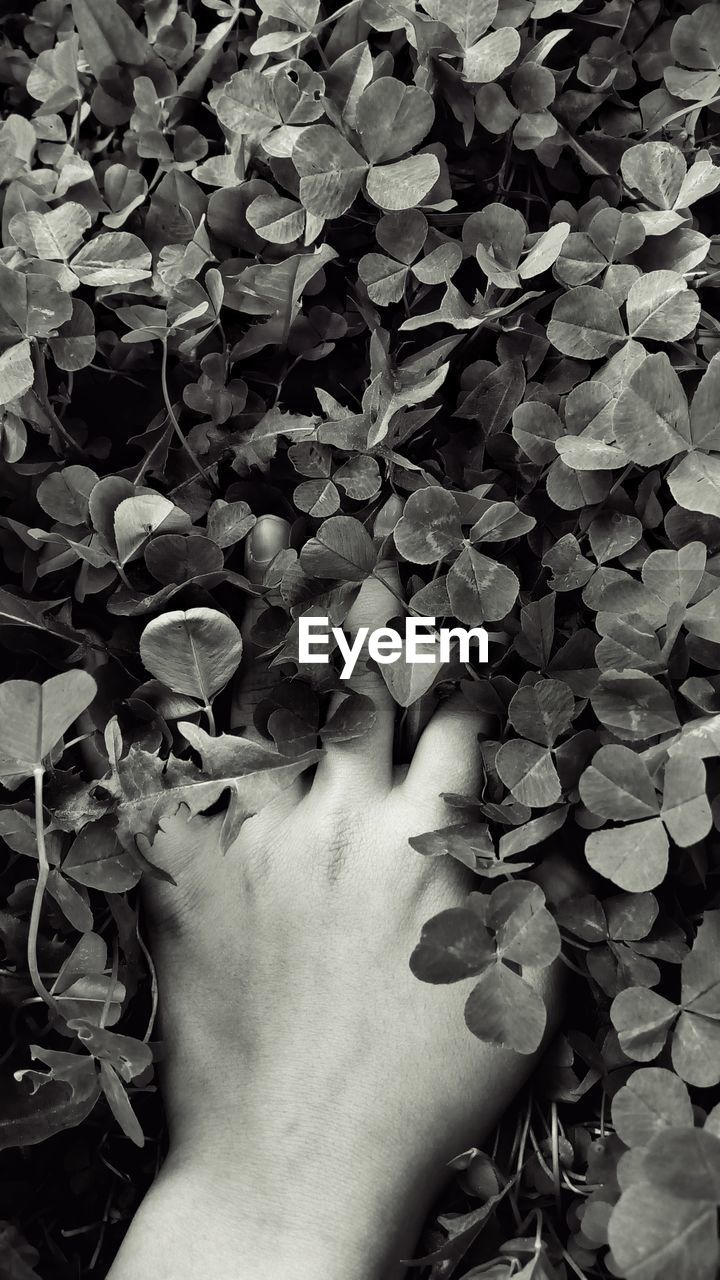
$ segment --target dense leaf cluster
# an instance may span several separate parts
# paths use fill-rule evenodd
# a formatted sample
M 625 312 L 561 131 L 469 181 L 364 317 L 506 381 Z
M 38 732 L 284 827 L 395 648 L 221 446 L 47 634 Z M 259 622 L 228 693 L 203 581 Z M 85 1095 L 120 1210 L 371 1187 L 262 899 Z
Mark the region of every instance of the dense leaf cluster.
M 225 806 L 224 844 L 275 785 L 317 758 L 321 703 L 337 678 L 329 668 L 297 668 L 298 617 L 310 611 L 341 625 L 363 580 L 377 573 L 393 583 L 403 611 L 489 628 L 490 663 L 382 666 L 409 750 L 428 706 L 456 687 L 490 723 L 479 795 L 450 797 L 458 822 L 412 841 L 418 856 L 455 857 L 478 874 L 467 907 L 428 920 L 410 963 L 425 982 L 477 978 L 465 1010 L 473 1034 L 527 1054 L 541 1041 L 547 1013 L 522 973 L 564 956 L 580 993 L 531 1102 L 501 1131 L 492 1153 L 459 1156 L 457 1188 L 426 1243 L 431 1275 L 536 1280 L 615 1275 L 633 1280 L 711 1279 L 717 1273 L 720 1185 L 720 934 L 717 788 L 720 726 L 720 238 L 715 232 L 720 201 L 720 8 L 693 0 L 222 0 L 41 0 L 33 6 L 3 6 L 0 297 L 0 634 L 7 678 L 0 688 L 0 834 L 3 844 L 0 992 L 6 1018 L 0 1136 L 8 1167 L 0 1271 L 21 1277 L 99 1275 L 155 1166 L 162 1135 L 153 1086 L 155 990 L 134 896 L 164 812 Z M 559 846 L 590 873 L 589 891 L 552 912 L 526 873 Z M 293 522 L 292 542 L 254 587 L 243 574 L 243 539 L 268 510 Z M 234 618 L 259 593 L 258 673 L 252 695 L 232 692 L 243 646 Z M 361 733 L 369 710 L 361 697 L 347 699 L 325 733 Z M 266 745 L 236 732 L 254 722 Z

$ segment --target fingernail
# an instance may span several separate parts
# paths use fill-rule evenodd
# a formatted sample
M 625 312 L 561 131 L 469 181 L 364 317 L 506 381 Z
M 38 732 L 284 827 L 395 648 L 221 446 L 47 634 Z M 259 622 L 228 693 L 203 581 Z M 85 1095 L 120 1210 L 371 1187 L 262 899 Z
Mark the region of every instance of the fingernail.
M 262 567 L 267 566 L 274 559 L 278 552 L 289 545 L 290 533 L 290 528 L 287 521 L 275 515 L 267 514 L 260 517 L 250 533 L 248 541 L 248 557 L 255 566 Z

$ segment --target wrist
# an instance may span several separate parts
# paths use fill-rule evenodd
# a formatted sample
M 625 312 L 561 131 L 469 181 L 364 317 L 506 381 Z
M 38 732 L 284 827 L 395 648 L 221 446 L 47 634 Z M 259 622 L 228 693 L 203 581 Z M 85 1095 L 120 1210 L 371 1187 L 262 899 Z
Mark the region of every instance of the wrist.
M 325 1193 L 315 1187 L 312 1202 L 306 1187 L 280 1179 L 270 1195 L 261 1195 L 252 1177 L 236 1167 L 225 1167 L 212 1150 L 187 1157 L 171 1153 L 136 1216 L 107 1280 L 194 1280 L 199 1274 L 211 1274 L 214 1280 L 279 1280 L 292 1274 L 294 1280 L 400 1280 L 407 1274 L 399 1259 L 411 1255 L 419 1226 L 399 1223 L 391 1204 L 374 1215 L 369 1213 L 365 1186 L 353 1188 L 350 1173 L 341 1185 L 329 1183 Z
M 261 1071 L 236 1062 L 218 1079 L 206 1060 L 177 1054 L 165 1066 L 164 1094 L 170 1129 L 170 1152 L 162 1173 L 163 1184 L 180 1192 L 191 1185 L 222 1214 L 222 1230 L 238 1230 L 238 1206 L 242 1206 L 240 1227 L 257 1240 L 268 1222 L 281 1231 L 291 1258 L 299 1252 L 311 1257 L 321 1248 L 329 1262 L 338 1253 L 338 1267 L 327 1271 L 328 1279 L 395 1280 L 406 1273 L 398 1261 L 412 1257 L 423 1222 L 444 1175 L 444 1159 L 438 1160 L 420 1112 L 399 1106 L 390 1088 L 369 1091 L 370 1072 L 349 1072 L 342 1082 L 327 1080 L 311 1061 L 297 1052 L 290 1066 L 281 1055 Z M 271 1232 L 271 1243 L 276 1253 L 282 1239 Z M 323 1271 L 316 1266 L 312 1280 L 323 1280 Z

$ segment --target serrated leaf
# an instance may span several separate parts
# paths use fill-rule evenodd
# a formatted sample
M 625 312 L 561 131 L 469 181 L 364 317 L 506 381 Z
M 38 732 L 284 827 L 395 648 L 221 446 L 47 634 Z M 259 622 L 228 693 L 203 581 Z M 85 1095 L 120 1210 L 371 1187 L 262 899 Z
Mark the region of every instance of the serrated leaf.
M 498 13 L 498 0 L 430 0 L 422 6 L 433 18 L 446 24 L 456 36 L 462 48 L 466 49 L 477 41 L 491 25 Z

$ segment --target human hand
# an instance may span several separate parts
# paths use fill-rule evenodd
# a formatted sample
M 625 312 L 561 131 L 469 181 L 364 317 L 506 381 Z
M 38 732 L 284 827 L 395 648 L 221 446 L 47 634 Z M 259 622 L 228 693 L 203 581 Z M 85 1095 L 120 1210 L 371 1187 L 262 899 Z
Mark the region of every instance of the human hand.
M 476 879 L 455 861 L 422 858 L 407 840 L 453 820 L 439 792 L 474 793 L 480 780 L 479 720 L 463 701 L 452 700 L 437 711 L 423 732 L 407 772 L 392 770 L 394 705 L 380 676 L 366 671 L 350 683 L 375 701 L 376 723 L 364 738 L 330 743 L 312 778 L 301 777 L 244 824 L 237 842 L 223 855 L 218 840 L 222 818 L 167 819 L 152 848 L 152 860 L 172 873 L 177 885 L 149 881 L 145 900 L 160 991 L 165 1056 L 163 1088 L 170 1133 L 170 1155 L 112 1270 L 112 1280 L 196 1276 L 335 1280 L 388 1280 L 404 1273 L 398 1260 L 411 1254 L 423 1217 L 447 1174 L 447 1161 L 488 1132 L 533 1065 L 531 1060 L 479 1043 L 464 1026 L 462 1008 L 469 982 L 443 987 L 418 982 L 407 964 L 424 922 L 440 910 L 463 904 Z M 371 579 L 361 588 L 346 628 L 382 626 L 397 610 L 396 600 L 381 583 Z M 265 520 L 253 543 L 265 542 L 265 559 L 284 544 L 284 529 Z M 557 970 L 543 974 L 546 999 L 557 1000 Z

